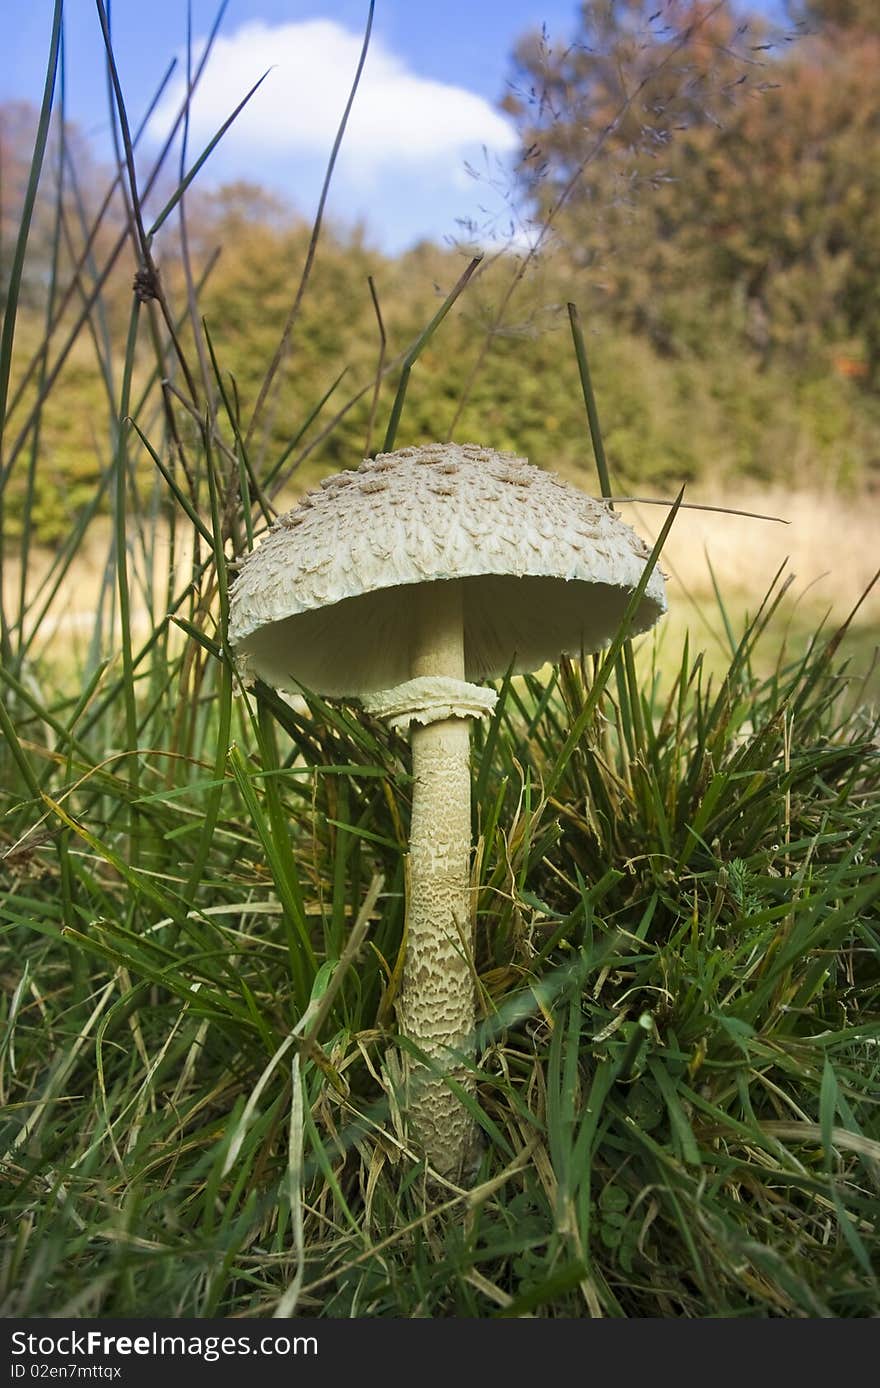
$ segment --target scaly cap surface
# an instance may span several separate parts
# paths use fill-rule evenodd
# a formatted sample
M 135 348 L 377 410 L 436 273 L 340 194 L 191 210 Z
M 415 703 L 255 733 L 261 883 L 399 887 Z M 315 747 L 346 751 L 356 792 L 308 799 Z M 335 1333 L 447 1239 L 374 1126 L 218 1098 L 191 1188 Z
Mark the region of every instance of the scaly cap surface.
M 455 579 L 463 581 L 466 679 L 475 680 L 503 675 L 513 660 L 516 672 L 532 670 L 561 655 L 598 650 L 615 635 L 627 601 L 641 577 L 649 550 L 632 529 L 604 504 L 517 456 L 474 445 L 432 444 L 383 455 L 327 479 L 277 522 L 242 566 L 231 593 L 229 635 L 245 670 L 279 689 L 294 689 L 300 684 L 328 696 L 356 696 L 392 687 L 408 679 L 413 585 Z M 655 568 L 634 619 L 632 634 L 649 629 L 666 609 L 663 577 Z

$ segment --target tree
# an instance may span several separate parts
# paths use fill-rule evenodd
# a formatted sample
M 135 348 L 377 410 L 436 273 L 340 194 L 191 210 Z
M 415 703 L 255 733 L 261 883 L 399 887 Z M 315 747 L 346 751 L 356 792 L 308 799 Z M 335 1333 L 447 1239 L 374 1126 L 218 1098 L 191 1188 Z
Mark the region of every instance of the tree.
M 763 35 L 760 23 L 742 24 L 723 0 L 589 0 L 580 7 L 578 27 L 572 42 L 563 47 L 552 47 L 545 32 L 527 35 L 515 48 L 513 76 L 503 106 L 519 121 L 523 131 L 522 177 L 547 210 L 576 176 L 571 201 L 590 199 L 594 184 L 609 160 L 627 168 L 629 175 L 656 174 L 676 132 L 717 125 L 742 85 L 761 74 L 753 53 Z
M 554 216 L 573 265 L 592 269 L 596 301 L 630 328 L 646 333 L 660 352 L 704 350 L 708 341 L 734 333 L 765 362 L 780 353 L 802 366 L 854 352 L 870 379 L 880 371 L 880 115 L 875 96 L 880 42 L 856 28 L 805 41 L 784 61 L 776 56 L 759 22 L 738 19 L 730 7 L 672 4 L 661 9 L 662 29 L 639 1 L 602 2 L 583 6 L 575 43 L 556 54 L 533 38 L 517 48 L 517 90 L 507 103 L 522 125 L 524 188 L 541 213 Z
M 875 0 L 801 0 L 792 7 L 797 19 L 816 29 L 852 30 L 876 36 L 880 35 L 880 10 Z

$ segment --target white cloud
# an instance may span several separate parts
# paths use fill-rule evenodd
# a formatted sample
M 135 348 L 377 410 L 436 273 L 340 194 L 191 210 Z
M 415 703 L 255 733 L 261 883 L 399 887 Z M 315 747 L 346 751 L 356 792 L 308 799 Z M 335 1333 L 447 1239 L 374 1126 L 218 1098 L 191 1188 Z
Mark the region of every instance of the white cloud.
M 217 40 L 192 103 L 190 116 L 191 148 L 212 136 L 253 83 L 270 67 L 272 71 L 222 142 L 240 151 L 246 147 L 265 155 L 328 156 L 356 69 L 362 39 L 331 20 L 318 20 L 272 25 L 259 21 L 247 23 L 230 36 Z M 512 125 L 481 96 L 456 86 L 419 77 L 400 58 L 373 39 L 343 145 L 343 158 L 350 172 L 373 175 L 401 160 L 450 164 L 482 144 L 498 155 L 510 152 L 517 143 Z M 168 93 L 151 120 L 149 133 L 158 140 L 165 135 L 184 97 L 185 85 L 182 78 Z

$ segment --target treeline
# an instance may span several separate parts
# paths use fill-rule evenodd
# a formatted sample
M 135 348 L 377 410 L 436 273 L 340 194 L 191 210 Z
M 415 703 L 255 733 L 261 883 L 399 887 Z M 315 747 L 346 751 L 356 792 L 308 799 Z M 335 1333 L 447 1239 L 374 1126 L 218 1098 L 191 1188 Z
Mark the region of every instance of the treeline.
M 791 20 L 810 24 L 813 33 L 775 35 L 762 21 L 702 0 L 596 0 L 581 6 L 572 40 L 563 47 L 534 34 L 517 45 L 506 103 L 523 136 L 513 201 L 521 227 L 513 250 L 494 249 L 413 372 L 397 444 L 448 436 L 511 448 L 594 485 L 565 303 L 574 299 L 582 313 L 612 473 L 618 486 L 666 488 L 689 478 L 709 489 L 739 478 L 864 487 L 880 475 L 878 380 L 880 376 L 880 12 L 872 0 L 810 0 Z M 6 431 L 8 524 L 20 526 L 25 505 L 42 537 L 59 536 L 109 474 L 117 444 L 113 431 L 135 266 L 124 201 L 75 129 L 50 145 L 33 229 L 18 321 L 11 418 Z M 422 245 L 393 260 L 376 253 L 359 233 L 326 226 L 292 339 L 250 447 L 256 475 L 298 441 L 280 475 L 295 485 L 352 463 L 381 444 L 400 359 L 462 271 L 469 249 Z M 189 193 L 185 231 L 171 218 L 156 239 L 163 290 L 178 319 L 178 340 L 205 395 L 218 396 L 215 365 L 243 434 L 279 342 L 309 244 L 309 225 L 257 187 Z M 167 450 L 171 401 L 181 446 L 196 422 L 177 354 L 162 338 L 168 376 L 163 398 L 155 366 L 157 341 L 168 329 L 150 309 L 143 321 L 132 388 L 151 399 L 152 442 Z M 28 163 L 34 113 L 9 107 L 4 111 L 1 266 L 5 280 Z M 209 335 L 199 354 L 191 325 L 203 319 Z M 150 198 L 159 207 L 171 186 L 160 178 Z M 143 485 L 157 478 L 144 450 Z
M 659 6 L 648 0 L 595 0 L 582 6 L 578 33 L 565 49 L 551 48 L 539 37 L 526 38 L 517 49 L 515 87 L 505 103 L 522 124 L 527 152 L 523 170 L 532 198 L 549 214 L 556 208 L 556 228 L 574 259 L 597 268 L 593 280 L 606 315 L 647 337 L 658 353 L 704 352 L 711 327 L 751 351 L 762 369 L 779 362 L 797 370 L 827 367 L 876 385 L 880 371 L 880 37 L 880 7 L 872 0 L 808 0 L 803 16 L 812 26 L 779 32 L 709 0 L 689 0 Z

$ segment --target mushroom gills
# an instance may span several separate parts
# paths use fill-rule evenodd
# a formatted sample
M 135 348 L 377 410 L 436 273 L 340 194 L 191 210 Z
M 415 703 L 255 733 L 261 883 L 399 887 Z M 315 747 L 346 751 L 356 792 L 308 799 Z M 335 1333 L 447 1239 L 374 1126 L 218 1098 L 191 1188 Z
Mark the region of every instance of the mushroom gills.
M 356 696 L 393 687 L 410 678 L 412 644 L 400 639 L 420 609 L 420 591 L 461 587 L 464 643 L 464 679 L 475 681 L 503 676 L 513 662 L 514 673 L 534 670 L 563 652 L 573 655 L 598 649 L 618 626 L 632 591 L 628 587 L 540 576 L 484 575 L 381 588 L 316 609 L 273 621 L 249 634 L 238 644 L 269 684 L 295 691 L 304 686 L 328 697 Z M 654 624 L 662 609 L 646 595 L 633 634 Z M 285 652 L 296 651 L 296 671 L 285 663 Z

